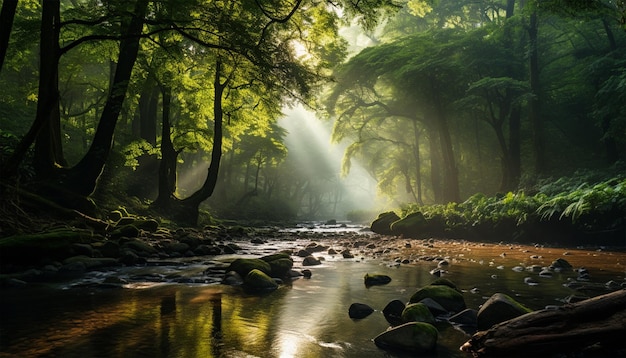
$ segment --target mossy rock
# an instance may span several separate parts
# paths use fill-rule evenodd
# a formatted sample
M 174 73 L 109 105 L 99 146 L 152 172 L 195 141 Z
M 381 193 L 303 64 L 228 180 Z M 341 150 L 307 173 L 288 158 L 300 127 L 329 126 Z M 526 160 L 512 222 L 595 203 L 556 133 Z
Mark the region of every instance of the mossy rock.
M 262 260 L 268 262 L 280 259 L 290 259 L 291 257 L 289 254 L 280 252 L 282 253 L 278 253 L 269 255 L 267 255 L 259 258 Z
M 408 303 L 416 303 L 426 298 L 430 298 L 440 304 L 444 308 L 450 312 L 459 312 L 467 308 L 462 294 L 456 290 L 446 285 L 430 285 L 421 288 L 412 295 Z
M 140 219 L 134 221 L 133 225 L 139 229 L 144 230 L 150 232 L 156 232 L 159 226 L 159 222 L 153 219 Z
M 244 279 L 244 286 L 246 290 L 254 292 L 270 292 L 275 290 L 278 288 L 278 284 L 274 280 L 261 270 L 253 269 L 249 272 L 248 272 Z
M 290 258 L 280 258 L 278 259 L 272 260 L 267 263 L 270 265 L 270 273 L 272 277 L 284 277 L 288 276 L 288 275 L 291 270 L 293 266 L 293 260 Z
M 158 252 L 155 248 L 148 244 L 138 239 L 132 239 L 125 242 L 121 245 L 120 249 L 129 249 L 138 254 L 145 256 L 158 253 Z
M 139 236 L 139 229 L 135 226 L 131 224 L 128 225 L 118 226 L 109 234 L 112 239 L 117 239 L 123 237 L 131 238 L 135 238 Z
M 262 259 L 256 258 L 238 258 L 232 262 L 226 270 L 227 271 L 234 271 L 238 273 L 241 277 L 245 277 L 251 271 L 255 269 L 259 270 L 266 274 L 271 274 L 272 270 L 270 264 Z
M 82 255 L 70 257 L 62 262 L 66 265 L 76 263 L 82 263 L 87 270 L 91 270 L 103 267 L 109 267 L 118 265 L 118 260 L 111 258 L 97 258 L 89 257 Z
M 438 285 L 443 286 L 447 286 L 454 289 L 459 292 L 461 292 L 458 288 L 455 283 L 448 279 L 444 278 L 438 278 L 429 285 L 433 285 L 436 286 Z
M 401 315 L 403 322 L 422 322 L 426 323 L 435 324 L 435 319 L 429 308 L 425 305 L 421 303 L 414 303 L 406 306 L 403 311 Z
M 436 347 L 438 335 L 437 329 L 432 324 L 421 322 L 409 322 L 385 331 L 374 338 L 374 342 L 379 348 L 389 350 L 400 350 L 416 354 L 427 353 L 433 351 Z
M 392 232 L 398 235 L 402 235 L 406 237 L 415 238 L 426 237 L 428 234 L 428 223 L 424 215 L 420 212 L 414 212 L 401 219 L 394 222 L 389 226 Z
M 522 315 L 528 313 L 532 312 L 532 310 L 526 307 L 508 295 L 500 293 L 497 293 L 493 295 L 483 304 L 478 312 L 477 319 L 477 325 L 479 330 L 484 330 L 488 329 L 494 325 Z
M 89 242 L 93 239 L 94 235 L 91 231 L 85 230 L 78 230 L 62 229 L 42 233 L 18 235 L 11 236 L 0 239 L 0 250 L 8 250 L 20 248 L 35 248 L 44 249 L 48 248 L 53 249 L 69 246 L 74 243 L 85 243 Z
M 385 235 L 395 235 L 391 228 L 391 224 L 399 220 L 400 218 L 395 212 L 391 211 L 389 212 L 381 213 L 372 223 L 370 228 L 374 232 L 378 234 Z

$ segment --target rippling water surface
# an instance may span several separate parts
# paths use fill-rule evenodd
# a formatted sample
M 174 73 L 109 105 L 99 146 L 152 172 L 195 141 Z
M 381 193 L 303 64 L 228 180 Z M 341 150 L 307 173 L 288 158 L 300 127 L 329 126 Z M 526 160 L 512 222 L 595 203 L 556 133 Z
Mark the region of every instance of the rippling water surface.
M 216 284 L 185 284 L 137 283 L 122 289 L 37 287 L 4 290 L 1 295 L 0 314 L 0 357 L 298 357 L 402 357 L 402 354 L 385 352 L 375 346 L 371 339 L 389 327 L 381 312 L 389 300 L 398 299 L 406 302 L 416 289 L 435 280 L 429 271 L 436 266 L 434 262 L 419 261 L 406 265 L 395 264 L 392 257 L 385 259 L 362 257 L 347 260 L 337 256 L 322 255 L 326 257 L 323 265 L 309 268 L 314 272 L 311 279 L 298 279 L 272 293 L 261 296 L 248 295 L 235 288 Z M 508 293 L 534 310 L 562 302 L 558 300 L 576 292 L 563 284 L 576 280 L 576 272 L 557 273 L 551 278 L 541 278 L 535 273 L 513 271 L 514 265 L 547 265 L 556 257 L 563 257 L 564 249 L 542 249 L 496 245 L 476 246 L 457 246 L 447 249 L 442 246 L 438 251 L 451 262 L 444 275 L 465 291 L 464 296 L 468 307 L 476 308 L 495 292 Z M 621 283 L 624 279 L 624 253 L 571 250 L 566 257 L 575 267 L 588 267 L 597 291 L 601 293 L 604 282 L 611 280 Z M 464 333 L 443 322 L 438 325 L 440 333 L 436 357 L 466 357 L 457 348 L 469 338 Z M 348 307 L 355 302 L 365 303 L 377 310 L 362 321 L 348 318 Z M 365 287 L 362 277 L 367 273 L 378 273 L 392 276 L 392 282 L 383 286 Z M 532 287 L 524 283 L 524 277 L 534 276 L 540 283 Z M 438 252 L 435 245 L 413 255 Z M 301 259 L 294 257 L 297 265 Z

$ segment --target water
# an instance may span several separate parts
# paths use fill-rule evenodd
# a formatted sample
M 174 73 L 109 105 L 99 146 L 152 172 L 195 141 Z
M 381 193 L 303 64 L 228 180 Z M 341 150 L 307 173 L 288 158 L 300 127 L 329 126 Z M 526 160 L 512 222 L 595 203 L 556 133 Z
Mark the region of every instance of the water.
M 311 279 L 297 279 L 270 294 L 259 296 L 248 295 L 236 288 L 215 284 L 195 284 L 136 282 L 123 288 L 111 289 L 88 287 L 64 288 L 45 286 L 36 286 L 5 290 L 1 293 L 0 314 L 0 357 L 323 357 L 397 357 L 410 356 L 378 349 L 371 339 L 389 327 L 381 312 L 387 303 L 394 299 L 407 301 L 416 289 L 436 279 L 428 272 L 437 265 L 428 261 L 420 261 L 405 265 L 396 264 L 393 255 L 383 258 L 361 255 L 349 260 L 338 256 L 318 255 L 326 258 L 322 266 L 309 267 L 314 272 Z M 515 265 L 548 265 L 554 258 L 562 256 L 564 250 L 493 245 L 457 245 L 414 248 L 414 255 L 439 254 L 452 262 L 443 276 L 453 281 L 463 290 L 468 307 L 477 308 L 493 293 L 502 292 L 513 296 L 532 309 L 540 309 L 548 305 L 561 304 L 560 300 L 576 291 L 563 285 L 576 279 L 576 272 L 557 273 L 551 278 L 540 278 L 536 273 L 513 271 Z M 574 250 L 567 258 L 573 265 L 587 267 L 592 275 L 595 294 L 602 293 L 604 281 L 614 280 L 620 283 L 624 281 L 624 253 L 617 253 Z M 466 334 L 442 321 L 438 326 L 440 333 L 437 350 L 433 356 L 446 357 L 467 357 L 457 349 L 469 338 Z M 348 307 L 355 302 L 366 303 L 377 311 L 361 321 L 348 318 Z M 378 273 L 392 276 L 392 282 L 383 286 L 365 287 L 362 277 L 367 273 Z M 535 277 L 540 284 L 531 286 L 524 283 L 524 277 Z M 195 273 L 200 264 L 190 265 Z M 508 249 L 506 258 L 498 255 Z M 278 249 L 269 244 L 270 252 Z M 294 256 L 297 265 L 302 260 Z

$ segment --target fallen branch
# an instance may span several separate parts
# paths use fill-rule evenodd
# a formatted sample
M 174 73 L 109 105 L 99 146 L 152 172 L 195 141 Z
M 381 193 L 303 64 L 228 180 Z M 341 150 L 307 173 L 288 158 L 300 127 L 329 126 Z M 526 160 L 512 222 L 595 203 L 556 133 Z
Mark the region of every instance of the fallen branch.
M 626 288 L 618 291 L 571 304 L 564 305 L 555 309 L 546 309 L 529 313 L 493 326 L 489 330 L 477 332 L 471 339 L 462 346 L 461 350 L 471 353 L 476 357 L 501 356 L 530 356 L 535 355 L 544 356 L 557 353 L 579 352 L 591 346 L 599 344 L 605 347 L 620 349 L 626 349 Z

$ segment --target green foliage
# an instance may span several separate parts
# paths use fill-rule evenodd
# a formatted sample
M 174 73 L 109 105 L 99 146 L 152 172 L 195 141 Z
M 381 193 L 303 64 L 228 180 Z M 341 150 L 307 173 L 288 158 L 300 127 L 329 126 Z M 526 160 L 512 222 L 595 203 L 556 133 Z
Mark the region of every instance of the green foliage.
M 422 212 L 429 222 L 441 222 L 450 231 L 479 227 L 494 227 L 506 222 L 519 228 L 538 223 L 556 221 L 585 230 L 604 230 L 622 225 L 626 212 L 626 174 L 616 167 L 616 172 L 609 173 L 610 177 L 605 177 L 596 182 L 588 180 L 594 177 L 598 179 L 598 173 L 580 172 L 576 176 L 563 178 L 553 181 L 547 180 L 534 195 L 528 195 L 522 190 L 489 197 L 482 194 L 476 194 L 459 204 L 451 203 L 444 205 L 430 205 L 426 206 L 408 205 L 402 208 L 402 218 L 414 212 Z

